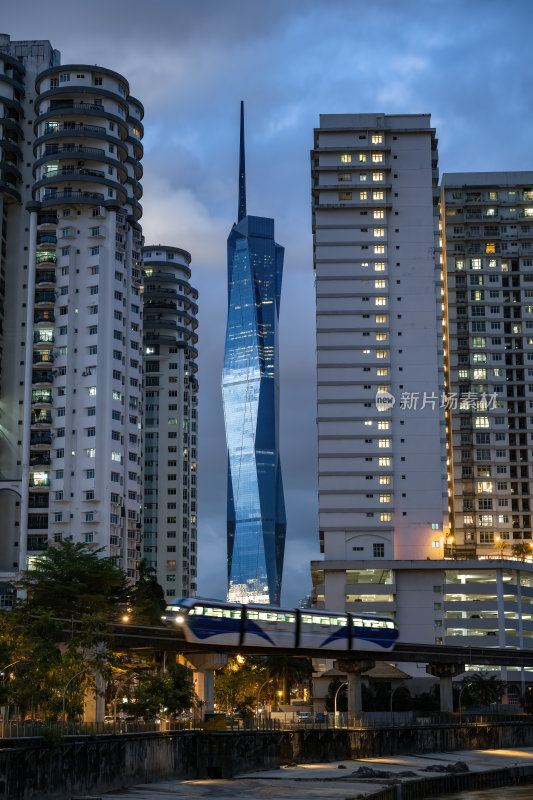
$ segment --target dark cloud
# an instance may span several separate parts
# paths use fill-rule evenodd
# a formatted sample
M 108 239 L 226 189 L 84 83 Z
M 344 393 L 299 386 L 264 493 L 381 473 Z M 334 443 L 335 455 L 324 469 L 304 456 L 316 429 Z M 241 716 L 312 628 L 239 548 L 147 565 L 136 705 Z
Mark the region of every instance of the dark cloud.
M 320 113 L 364 112 L 431 113 L 439 135 L 440 171 L 532 169 L 530 92 L 533 70 L 530 40 L 533 6 L 529 0 L 401 0 L 383 0 L 378 5 L 346 0 L 159 0 L 92 0 L 90 7 L 68 0 L 48 0 L 46 4 L 23 1 L 4 12 L 3 29 L 14 38 L 49 38 L 62 53 L 63 62 L 100 63 L 125 74 L 146 110 L 144 226 L 146 238 L 187 248 L 193 254 L 193 280 L 200 289 L 200 591 L 222 596 L 225 586 L 225 515 L 226 461 L 220 385 L 225 317 L 226 238 L 236 213 L 238 101 L 246 101 L 249 212 L 276 218 L 276 239 L 287 248 L 281 314 L 282 459 L 289 524 L 283 602 L 292 603 L 309 591 L 309 558 L 317 556 L 314 297 L 310 224 L 309 154 Z

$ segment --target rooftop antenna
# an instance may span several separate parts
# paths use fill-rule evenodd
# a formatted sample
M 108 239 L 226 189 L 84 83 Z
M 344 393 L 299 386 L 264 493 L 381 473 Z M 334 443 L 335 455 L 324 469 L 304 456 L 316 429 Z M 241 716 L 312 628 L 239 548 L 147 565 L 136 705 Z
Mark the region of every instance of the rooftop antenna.
M 246 187 L 245 164 L 244 126 L 244 102 L 241 100 L 240 117 L 240 140 L 239 163 L 239 188 L 238 211 L 238 223 L 246 216 Z

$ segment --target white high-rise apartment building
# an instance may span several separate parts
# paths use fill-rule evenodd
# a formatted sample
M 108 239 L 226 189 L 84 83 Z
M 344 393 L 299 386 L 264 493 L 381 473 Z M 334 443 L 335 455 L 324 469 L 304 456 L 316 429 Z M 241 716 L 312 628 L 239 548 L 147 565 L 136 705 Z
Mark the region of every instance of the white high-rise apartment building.
M 450 441 L 450 513 L 452 525 L 447 551 L 449 557 L 512 556 L 531 559 L 532 551 L 532 479 L 530 463 L 533 457 L 533 172 L 497 172 L 493 173 L 452 173 L 443 175 L 441 198 L 447 303 L 447 339 L 446 376 L 450 396 L 456 396 L 447 412 Z
M 437 142 L 428 115 L 322 114 L 311 155 L 313 207 L 314 263 L 316 276 L 319 481 L 319 526 L 324 561 L 312 564 L 325 582 L 314 590 L 327 608 L 354 610 L 347 588 L 347 570 L 363 570 L 375 575 L 400 561 L 442 559 L 447 518 L 446 462 L 444 412 L 440 406 L 444 389 L 438 200 Z M 387 401 L 379 403 L 380 392 Z
M 190 284 L 190 254 L 183 249 L 159 245 L 146 245 L 143 251 L 144 269 L 143 307 L 144 311 L 144 401 L 145 419 L 143 554 L 148 565 L 156 569 L 158 582 L 164 588 L 167 599 L 192 596 L 196 593 L 197 559 L 197 420 L 198 384 L 196 379 L 197 305 L 198 292 Z
M 0 395 L 0 511 L 3 520 L 0 541 L 0 569 L 3 575 L 14 574 L 53 542 L 68 537 L 103 548 L 134 579 L 140 555 L 142 338 L 141 261 L 142 235 L 139 223 L 141 211 L 142 104 L 130 95 L 127 79 L 114 71 L 93 65 L 60 65 L 59 53 L 46 41 L 11 42 L 6 35 L 0 38 L 2 125 L 2 290 L 4 297 L 2 368 Z

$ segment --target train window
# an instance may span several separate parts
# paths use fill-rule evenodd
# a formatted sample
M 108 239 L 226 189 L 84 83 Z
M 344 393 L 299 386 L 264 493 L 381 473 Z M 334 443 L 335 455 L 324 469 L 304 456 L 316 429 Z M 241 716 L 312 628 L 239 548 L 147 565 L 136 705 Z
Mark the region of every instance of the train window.
M 310 615 L 302 615 L 301 618 L 301 622 L 304 624 L 313 624 L 316 622 L 316 618 Z
M 347 618 L 345 617 L 334 617 L 330 618 L 330 624 L 338 626 L 346 626 L 347 624 Z
M 240 619 L 241 615 L 240 609 L 213 607 L 207 607 L 197 606 L 193 609 L 193 613 L 210 617 L 232 619 Z

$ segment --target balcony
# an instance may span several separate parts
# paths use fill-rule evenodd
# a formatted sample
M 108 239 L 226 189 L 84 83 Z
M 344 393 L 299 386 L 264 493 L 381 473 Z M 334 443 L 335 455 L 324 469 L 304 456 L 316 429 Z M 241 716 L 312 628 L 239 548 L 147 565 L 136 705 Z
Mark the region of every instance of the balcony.
M 35 296 L 35 305 L 43 304 L 54 305 L 55 303 L 55 293 L 52 291 L 36 291 Z
M 51 390 L 37 391 L 39 390 L 32 390 L 32 405 L 48 404 L 52 405 L 52 397 Z
M 73 177 L 86 176 L 92 177 L 105 178 L 105 172 L 101 170 L 95 170 L 87 168 L 64 168 L 58 169 L 54 167 L 46 169 L 43 172 L 42 178 L 56 178 L 60 179 Z
M 28 529 L 48 529 L 48 514 L 37 514 L 35 515 L 28 515 Z
M 40 466 L 49 466 L 51 463 L 50 451 L 46 451 L 41 453 L 37 452 L 34 453 L 30 452 L 30 458 L 29 463 L 31 467 Z
M 33 536 L 29 535 L 27 542 L 27 547 L 28 551 L 35 552 L 41 552 L 46 550 L 48 546 L 48 540 L 47 536 Z M 28 523 L 29 529 L 31 527 Z M 47 524 L 45 527 L 48 528 Z
M 57 237 L 55 234 L 47 233 L 37 233 L 37 246 L 41 245 L 56 244 L 57 242 Z
M 29 508 L 37 508 L 41 509 L 49 507 L 49 494 L 29 494 Z
M 44 425 L 52 425 L 52 417 L 50 413 L 44 410 L 32 410 L 31 417 L 31 426 Z
M 69 189 L 64 189 L 66 190 L 55 192 L 45 192 L 44 196 L 40 199 L 42 203 L 51 203 L 67 201 L 78 202 L 95 202 L 99 204 L 104 202 L 105 198 L 104 194 L 96 192 L 82 191 L 76 191 Z
M 49 446 L 52 442 L 52 438 L 51 431 L 32 431 L 30 437 L 30 446 Z
M 106 153 L 104 149 L 80 145 L 74 146 L 69 144 L 64 146 L 56 145 L 46 145 L 44 156 L 67 153 L 70 157 L 75 158 L 78 153 L 82 153 L 95 156 L 99 158 L 103 158 L 106 157 Z
M 43 344 L 47 345 L 54 342 L 54 335 L 47 331 L 34 331 L 33 340 L 34 344 Z
M 39 311 L 34 311 L 34 324 L 45 323 L 52 323 L 55 321 L 55 317 L 53 311 L 49 310 L 43 310 Z
M 52 350 L 42 350 L 38 351 L 34 351 L 33 354 L 32 363 L 36 365 L 43 365 L 45 366 L 54 362 L 54 356 Z
M 40 472 L 30 473 L 29 482 L 29 486 L 34 489 L 47 489 L 50 485 L 50 477 L 48 473 Z
M 98 111 L 104 114 L 105 110 L 103 105 L 98 103 L 76 103 L 65 101 L 52 101 L 48 109 L 42 112 L 43 113 L 61 111 Z
M 32 371 L 32 384 L 40 384 L 44 383 L 49 384 L 53 383 L 54 377 L 52 371 Z
M 67 134 L 76 131 L 91 133 L 106 134 L 106 128 L 101 126 L 83 124 L 81 123 L 72 123 L 68 122 L 63 124 L 53 123 L 55 122 L 50 122 L 45 125 L 44 135 L 48 136 L 56 134 Z
M 38 271 L 36 274 L 36 285 L 46 284 L 50 283 L 51 284 L 56 284 L 56 277 L 55 272 L 47 271 Z
M 49 225 L 58 225 L 58 217 L 53 214 L 40 214 L 37 221 L 38 226 Z
M 45 251 L 36 253 L 36 264 L 50 263 L 57 264 L 57 257 L 55 252 L 49 251 Z

